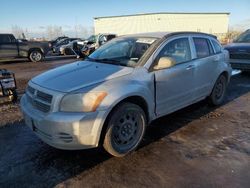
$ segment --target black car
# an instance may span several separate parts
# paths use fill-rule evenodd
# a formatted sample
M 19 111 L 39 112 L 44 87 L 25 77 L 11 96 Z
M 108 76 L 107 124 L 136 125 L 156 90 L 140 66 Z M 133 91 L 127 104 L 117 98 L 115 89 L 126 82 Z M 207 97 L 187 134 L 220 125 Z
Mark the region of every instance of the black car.
M 0 59 L 4 59 L 17 58 L 28 58 L 33 62 L 38 62 L 42 60 L 49 50 L 49 46 L 48 42 L 43 42 L 25 41 L 17 40 L 14 36 L 13 34 L 0 34 Z
M 243 33 L 229 45 L 225 46 L 225 49 L 229 51 L 230 57 L 230 61 L 232 68 L 237 69 L 244 71 L 250 71 L 250 29 Z
M 60 53 L 60 48 L 62 45 L 66 45 L 75 40 L 82 40 L 79 38 L 67 38 L 63 39 L 59 41 L 55 44 L 54 45 L 52 49 L 53 53 Z
M 69 38 L 66 36 L 62 36 L 55 38 L 55 39 L 50 41 L 49 44 L 50 47 L 53 48 L 55 44 L 64 39 Z

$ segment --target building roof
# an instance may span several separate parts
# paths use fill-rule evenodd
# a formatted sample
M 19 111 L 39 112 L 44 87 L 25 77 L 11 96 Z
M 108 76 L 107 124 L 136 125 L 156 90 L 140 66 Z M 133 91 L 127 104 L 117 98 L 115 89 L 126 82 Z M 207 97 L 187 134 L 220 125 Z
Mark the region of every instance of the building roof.
M 139 14 L 125 15 L 110 16 L 98 17 L 94 17 L 94 19 L 110 18 L 119 17 L 124 17 L 137 16 L 150 15 L 165 14 L 204 14 L 202 15 L 209 14 L 218 15 L 219 13 L 219 15 L 223 14 L 226 15 L 230 15 L 230 12 L 160 12 L 156 13 L 143 13 Z

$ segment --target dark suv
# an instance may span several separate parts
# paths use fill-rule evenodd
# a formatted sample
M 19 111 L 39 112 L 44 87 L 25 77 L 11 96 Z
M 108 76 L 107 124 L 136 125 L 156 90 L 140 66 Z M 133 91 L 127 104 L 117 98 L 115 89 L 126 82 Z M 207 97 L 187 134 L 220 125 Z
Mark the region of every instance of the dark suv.
M 17 40 L 14 36 L 13 34 L 0 34 L 0 59 L 20 58 L 28 58 L 33 62 L 37 62 L 42 61 L 44 57 L 47 53 L 49 50 L 49 46 L 48 42 L 38 42 Z
M 229 51 L 230 55 L 230 61 L 232 68 L 237 69 L 244 71 L 250 71 L 250 29 L 243 33 L 229 45 L 225 46 L 225 49 Z

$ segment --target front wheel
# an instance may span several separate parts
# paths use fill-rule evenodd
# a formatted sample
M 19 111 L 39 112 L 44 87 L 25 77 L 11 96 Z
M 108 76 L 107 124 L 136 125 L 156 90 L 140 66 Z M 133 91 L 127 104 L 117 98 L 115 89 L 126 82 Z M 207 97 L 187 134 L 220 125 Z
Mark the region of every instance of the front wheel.
M 123 103 L 113 111 L 108 122 L 108 126 L 104 140 L 104 147 L 107 152 L 114 156 L 118 157 L 122 157 L 134 150 L 135 150 L 141 141 L 145 132 L 146 124 L 146 117 L 144 112 L 141 107 L 135 104 L 131 103 Z
M 215 105 L 213 106 L 221 105 L 223 102 L 225 97 L 227 85 L 227 80 L 225 75 L 220 75 L 220 76 L 217 80 L 212 91 L 211 95 L 209 96 L 210 104 Z
M 34 50 L 33 52 L 32 50 L 29 56 L 30 61 L 35 62 L 37 62 L 42 61 L 43 57 L 43 56 L 42 52 L 38 50 Z

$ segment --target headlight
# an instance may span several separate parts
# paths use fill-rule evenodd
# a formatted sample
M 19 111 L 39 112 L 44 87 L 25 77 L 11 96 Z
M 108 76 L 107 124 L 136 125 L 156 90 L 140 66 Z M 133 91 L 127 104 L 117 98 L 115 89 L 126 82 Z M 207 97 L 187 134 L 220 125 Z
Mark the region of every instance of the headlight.
M 108 94 L 105 92 L 92 92 L 88 93 L 83 93 L 71 94 L 64 96 L 60 104 L 60 111 L 69 112 L 93 112 L 95 111 L 106 96 Z

